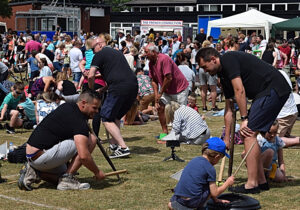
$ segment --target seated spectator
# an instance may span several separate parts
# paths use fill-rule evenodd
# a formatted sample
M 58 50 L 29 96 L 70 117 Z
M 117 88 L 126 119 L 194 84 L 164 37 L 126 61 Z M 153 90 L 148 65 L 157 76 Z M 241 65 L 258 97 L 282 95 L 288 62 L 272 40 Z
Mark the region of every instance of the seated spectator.
M 174 190 L 174 194 L 170 200 L 167 207 L 171 210 L 176 209 L 174 210 L 193 209 L 202 209 L 207 201 L 210 197 L 215 201 L 213 202 L 229 203 L 229 201 L 216 199 L 222 193 L 230 186 L 234 184 L 234 176 L 229 177 L 226 181 L 221 187 L 217 187 L 216 182 L 216 171 L 214 167 L 225 155 L 228 157 L 230 156 L 225 152 L 226 148 L 225 144 L 222 140 L 217 137 L 209 138 L 203 145 L 202 150 L 202 157 L 197 157 L 191 160 L 183 170 L 182 174 L 178 183 Z
M 12 89 L 13 89 L 4 99 L 0 107 L 1 114 L 0 119 L 0 121 L 10 120 L 10 122 L 5 124 L 6 129 L 7 133 L 11 134 L 15 133 L 14 128 L 14 127 L 21 126 L 19 123 L 18 116 L 19 118 L 19 112 L 16 110 L 17 108 L 18 103 L 20 102 L 21 96 L 24 91 L 24 87 L 23 83 L 19 82 L 16 82 Z
M 40 73 L 39 78 L 48 76 L 52 76 L 52 72 L 51 70 L 48 66 L 47 60 L 45 58 L 41 58 L 39 64 L 40 69 Z
M 1 83 L 7 79 L 8 77 L 8 71 L 9 73 L 8 68 L 3 62 L 0 62 L 0 83 Z
M 141 116 L 138 110 L 138 103 L 139 102 L 135 101 L 128 112 L 126 114 L 124 117 L 124 124 L 127 125 L 140 125 L 144 124 L 144 121 Z
M 56 77 L 56 84 L 57 88 L 55 92 L 58 96 L 60 96 L 64 98 L 66 102 L 72 102 L 76 103 L 79 96 L 79 95 L 76 90 L 76 88 L 73 82 L 72 82 L 67 79 L 67 75 L 66 72 L 59 72 Z
M 36 119 L 36 123 L 38 124 L 49 114 L 53 111 L 60 105 L 64 103 L 64 101 L 59 100 L 59 97 L 53 92 L 45 92 L 41 94 L 39 99 L 36 102 L 35 113 Z
M 285 164 L 283 158 L 283 148 L 285 145 L 281 138 L 277 136 L 276 135 L 278 131 L 278 123 L 279 122 L 275 121 L 268 132 L 262 135 L 258 135 L 257 138 L 259 144 L 261 148 L 261 157 L 263 165 L 263 166 L 267 171 L 268 176 L 275 182 L 286 182 L 287 180 L 285 169 Z M 260 174 L 260 176 L 264 176 L 263 170 Z
M 20 123 L 16 123 L 18 127 L 21 127 L 23 125 L 24 128 L 28 129 L 32 129 L 33 127 L 36 123 L 35 109 L 35 105 L 33 103 L 30 98 L 26 97 L 25 92 L 23 92 L 21 96 L 20 102 L 17 107 L 17 109 L 21 115 L 21 120 L 20 117 L 17 121 Z M 15 128 L 17 128 L 16 126 Z
M 138 68 L 136 71 L 137 78 L 138 84 L 138 91 L 139 109 L 143 114 L 155 114 L 156 112 L 155 108 L 151 105 L 154 103 L 155 99 L 153 87 L 152 87 L 149 76 L 145 75 L 144 76 L 144 72 L 142 68 Z
M 171 103 L 166 105 L 165 109 L 165 113 L 167 124 L 172 122 L 172 129 L 169 135 L 175 135 L 177 140 L 184 142 L 188 144 L 194 144 L 199 145 L 204 143 L 210 136 L 210 131 L 206 123 L 198 112 L 192 108 L 185 105 L 179 105 L 178 103 L 171 101 Z
M 56 83 L 55 80 L 55 78 L 51 76 L 46 76 L 48 77 L 43 77 L 36 80 L 35 81 L 32 86 L 31 89 L 31 96 L 35 98 L 39 94 L 43 94 L 41 93 L 49 91 Z
M 199 112 L 198 107 L 196 101 L 197 97 L 195 93 L 191 93 L 188 97 L 188 104 L 187 106 L 192 108 L 198 112 Z

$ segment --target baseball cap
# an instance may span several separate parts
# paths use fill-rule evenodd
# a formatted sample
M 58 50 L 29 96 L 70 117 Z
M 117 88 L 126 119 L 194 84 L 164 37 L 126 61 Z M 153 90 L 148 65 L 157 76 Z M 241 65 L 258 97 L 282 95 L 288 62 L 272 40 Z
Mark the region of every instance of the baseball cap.
M 228 158 L 230 158 L 230 157 L 226 152 L 226 146 L 225 144 L 220 138 L 216 137 L 212 137 L 205 141 L 208 143 L 208 149 L 215 150 L 213 151 L 219 152 L 223 154 Z

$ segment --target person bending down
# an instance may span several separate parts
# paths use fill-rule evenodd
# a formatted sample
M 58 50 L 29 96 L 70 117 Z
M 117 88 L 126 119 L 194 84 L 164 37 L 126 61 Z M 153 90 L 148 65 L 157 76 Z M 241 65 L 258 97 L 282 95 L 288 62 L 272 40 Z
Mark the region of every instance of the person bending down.
M 203 144 L 210 136 L 210 131 L 206 123 L 199 113 L 194 109 L 185 105 L 179 105 L 178 103 L 171 101 L 171 103 L 166 105 L 165 110 L 165 114 L 167 123 L 172 122 L 172 129 L 169 135 L 163 138 L 163 140 L 169 140 L 175 134 L 176 140 L 180 140 L 189 144 L 198 144 L 196 145 Z
M 90 134 L 87 122 L 88 119 L 92 119 L 97 112 L 100 106 L 100 94 L 90 91 L 86 91 L 81 94 L 77 103 L 66 103 L 60 106 L 46 117 L 36 128 L 31 135 L 27 143 L 26 152 L 27 161 L 24 169 L 20 171 L 20 177 L 18 181 L 18 185 L 21 190 L 32 190 L 32 184 L 37 183 L 42 179 L 49 182 L 58 184 L 57 187 L 58 190 L 82 190 L 91 188 L 88 183 L 80 183 L 74 176 L 79 168 L 83 165 L 94 173 L 96 179 L 101 180 L 105 178 L 105 174 L 97 167 L 91 155 L 96 145 L 96 137 Z M 67 164 L 70 160 L 71 162 Z
M 206 141 L 203 145 L 202 150 L 202 157 L 197 157 L 191 160 L 184 169 L 180 178 L 179 182 L 174 190 L 174 194 L 170 200 L 168 206 L 170 210 L 176 209 L 178 210 L 192 208 L 190 209 L 198 208 L 202 208 L 207 199 L 211 196 L 214 202 L 228 203 L 229 201 L 216 199 L 217 197 L 226 190 L 226 188 L 234 184 L 234 177 L 231 175 L 221 187 L 217 187 L 216 182 L 216 171 L 213 166 L 217 164 L 225 155 L 228 157 L 230 156 L 225 152 L 226 148 L 225 144 L 220 138 L 216 137 L 212 137 Z

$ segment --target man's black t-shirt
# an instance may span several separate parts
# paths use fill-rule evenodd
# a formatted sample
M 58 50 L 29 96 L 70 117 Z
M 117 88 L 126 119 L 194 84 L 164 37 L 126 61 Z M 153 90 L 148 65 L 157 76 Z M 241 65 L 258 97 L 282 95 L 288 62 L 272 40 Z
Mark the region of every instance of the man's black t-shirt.
M 279 71 L 269 64 L 261 60 L 255 56 L 247 53 L 241 52 L 231 51 L 233 52 L 228 52 L 221 56 L 220 60 L 222 68 L 218 75 L 221 81 L 223 87 L 225 98 L 229 99 L 234 96 L 234 91 L 231 82 L 231 80 L 237 77 L 241 77 L 243 84 L 245 89 L 246 95 L 249 99 L 255 99 L 264 96 L 269 95 L 271 89 L 274 89 L 280 97 L 290 93 L 291 89 L 289 85 L 285 79 Z
M 117 95 L 125 95 L 129 93 L 135 91 L 137 94 L 137 80 L 135 75 L 130 68 L 126 59 L 123 54 L 119 51 L 105 46 L 102 50 L 95 54 L 91 66 L 96 67 L 100 72 L 102 76 L 106 82 L 108 86 L 108 92 Z
M 75 135 L 79 135 L 80 134 L 89 137 L 89 131 L 87 123 L 87 118 L 79 109 L 78 105 L 75 103 L 66 103 L 59 106 L 58 108 L 48 115 L 46 117 L 37 127 L 33 132 L 30 137 L 27 143 L 32 146 L 41 149 L 48 149 L 52 147 L 62 141 L 69 139 L 73 139 Z

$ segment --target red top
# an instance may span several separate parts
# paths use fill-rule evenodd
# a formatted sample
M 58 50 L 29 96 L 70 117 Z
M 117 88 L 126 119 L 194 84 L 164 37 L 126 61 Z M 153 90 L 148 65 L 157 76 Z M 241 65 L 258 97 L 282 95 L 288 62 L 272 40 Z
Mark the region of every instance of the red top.
M 159 53 L 158 56 L 156 63 L 149 62 L 149 77 L 151 78 L 161 86 L 163 85 L 164 77 L 165 75 L 170 74 L 172 75 L 172 79 L 171 83 L 169 87 L 165 92 L 168 94 L 177 94 L 181 92 L 187 88 L 188 86 L 188 82 L 182 73 L 172 59 L 168 56 L 164 54 Z

